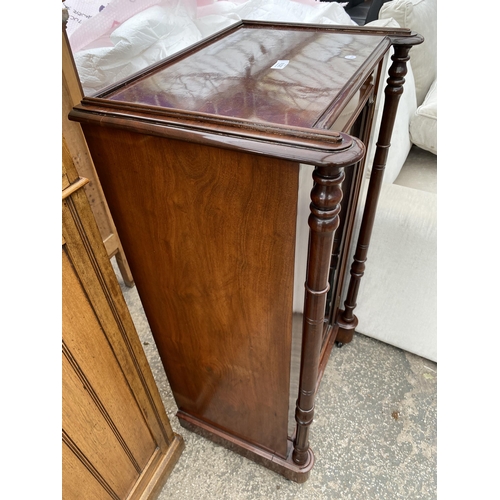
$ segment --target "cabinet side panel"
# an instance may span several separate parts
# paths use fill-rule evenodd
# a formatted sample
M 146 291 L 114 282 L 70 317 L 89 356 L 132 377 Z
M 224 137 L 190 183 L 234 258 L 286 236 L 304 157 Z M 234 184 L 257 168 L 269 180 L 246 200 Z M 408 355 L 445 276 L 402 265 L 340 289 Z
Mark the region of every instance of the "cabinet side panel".
M 125 248 L 140 296 L 179 408 L 232 434 L 284 456 L 286 452 L 292 317 L 293 276 L 298 176 L 298 164 L 291 162 L 102 127 L 84 126 L 86 137 L 107 199 Z

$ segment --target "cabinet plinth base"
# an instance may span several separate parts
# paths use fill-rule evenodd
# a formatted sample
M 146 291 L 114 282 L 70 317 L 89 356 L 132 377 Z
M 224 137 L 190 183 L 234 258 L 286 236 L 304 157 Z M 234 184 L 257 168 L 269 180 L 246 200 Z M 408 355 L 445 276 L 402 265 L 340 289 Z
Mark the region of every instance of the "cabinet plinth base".
M 161 457 L 158 463 L 154 468 L 154 472 L 148 480 L 146 488 L 142 492 L 140 498 L 148 498 L 153 499 L 157 498 L 178 461 L 185 447 L 184 439 L 178 434 L 174 433 L 173 441 L 170 444 L 168 449 Z M 138 489 L 130 493 L 129 499 L 130 497 L 131 499 Z M 146 471 L 150 474 L 151 474 L 151 471 Z
M 292 461 L 292 442 L 289 438 L 289 451 L 287 460 L 269 451 L 231 435 L 217 428 L 179 410 L 176 415 L 181 425 L 186 429 L 196 433 L 218 444 L 279 474 L 292 481 L 299 483 L 304 483 L 309 477 L 310 472 L 315 462 L 314 455 L 311 449 L 308 450 L 309 457 L 305 465 L 299 466 Z

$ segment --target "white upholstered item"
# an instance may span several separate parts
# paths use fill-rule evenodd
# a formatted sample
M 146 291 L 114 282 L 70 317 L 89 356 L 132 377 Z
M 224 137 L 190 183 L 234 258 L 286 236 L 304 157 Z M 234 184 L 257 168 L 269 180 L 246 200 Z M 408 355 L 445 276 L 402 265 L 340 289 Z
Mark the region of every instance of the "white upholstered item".
M 389 154 L 364 276 L 361 281 L 355 313 L 359 321 L 357 332 L 437 362 L 437 286 L 436 282 L 437 260 L 437 197 L 436 192 L 393 184 L 398 176 L 411 148 L 410 124 L 415 120 L 415 140 L 418 134 L 436 135 L 433 129 L 437 121 L 437 101 L 433 126 L 422 122 L 430 119 L 430 110 L 426 109 L 433 99 L 432 88 L 421 110 L 417 109 L 416 85 L 417 73 L 425 70 L 420 57 L 414 63 L 415 47 L 411 50 L 403 96 L 400 100 Z M 309 213 L 310 191 L 312 187 L 312 167 L 301 164 L 299 192 L 295 271 L 294 311 L 302 312 L 304 296 L 305 264 L 307 256 L 308 234 L 307 218 Z M 424 2 L 431 2 L 435 6 L 435 0 L 419 0 L 420 7 L 416 8 L 416 0 L 393 0 L 393 7 L 406 12 L 411 11 L 414 22 L 416 13 L 425 13 Z M 393 17 L 373 21 L 369 26 L 401 27 Z M 383 92 L 379 95 L 375 138 L 378 131 L 384 99 Z M 368 165 L 372 162 L 376 143 L 374 139 L 367 153 Z M 354 234 L 358 232 L 361 221 L 361 209 L 357 217 Z M 428 35 L 426 47 L 436 52 L 436 47 L 431 46 L 432 35 Z M 355 250 L 355 238 L 350 252 L 349 266 Z M 421 146 L 431 143 L 431 139 L 422 138 Z M 347 276 L 343 293 L 345 299 L 349 280 Z M 401 21 L 406 23 L 410 16 L 406 15 Z M 413 26 L 404 25 L 417 31 Z
M 437 322 L 437 195 L 435 194 L 394 184 L 384 184 L 381 192 L 364 275 L 361 281 L 355 313 L 359 321 L 356 331 L 437 362 L 437 345 L 436 340 Z
M 431 86 L 423 103 L 416 111 L 410 122 L 410 134 L 411 142 L 421 148 L 431 152 L 437 155 L 437 78 Z
M 437 260 L 437 194 L 433 191 L 437 171 L 433 172 L 431 186 L 422 186 L 421 179 L 428 176 L 416 175 L 413 184 L 403 165 L 406 181 L 405 186 L 387 183 L 392 177 L 389 169 L 380 195 L 373 233 L 371 239 L 365 274 L 361 281 L 355 313 L 359 321 L 356 331 L 437 362 L 437 295 L 436 282 Z M 437 155 L 437 0 L 392 0 L 384 4 L 380 12 L 379 22 L 389 19 L 424 36 L 425 42 L 411 49 L 410 59 L 415 85 L 415 95 L 418 107 L 404 124 L 395 129 L 395 133 L 406 133 L 413 144 Z M 397 136 L 393 135 L 391 144 L 397 144 Z M 400 111 L 404 113 L 404 101 L 400 102 Z M 358 215 L 357 223 L 359 228 L 360 219 Z
M 422 104 L 430 87 L 437 76 L 437 0 L 391 0 L 383 4 L 379 13 L 379 19 L 393 19 L 398 23 L 401 28 L 408 28 L 420 34 L 424 37 L 424 42 L 421 44 L 412 48 L 410 56 L 415 79 L 416 94 L 418 107 Z

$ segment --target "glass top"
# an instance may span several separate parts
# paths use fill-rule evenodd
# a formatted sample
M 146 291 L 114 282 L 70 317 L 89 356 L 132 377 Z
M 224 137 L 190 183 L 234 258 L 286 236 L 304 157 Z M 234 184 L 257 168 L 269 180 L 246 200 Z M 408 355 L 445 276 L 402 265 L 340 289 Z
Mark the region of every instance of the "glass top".
M 297 30 L 273 28 L 238 29 L 185 57 L 175 59 L 155 71 L 107 95 L 107 99 L 128 103 L 135 103 L 248 120 L 260 123 L 269 123 L 311 128 L 325 110 L 372 53 L 384 37 L 379 35 L 352 34 L 315 30 Z

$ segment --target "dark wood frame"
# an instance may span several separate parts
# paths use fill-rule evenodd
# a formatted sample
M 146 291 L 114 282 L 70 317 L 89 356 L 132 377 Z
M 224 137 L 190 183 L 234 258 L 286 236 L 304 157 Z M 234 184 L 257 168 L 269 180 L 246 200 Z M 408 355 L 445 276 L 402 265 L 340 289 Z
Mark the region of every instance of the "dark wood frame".
M 202 434 L 298 482 L 307 480 L 315 459 L 308 442 L 309 429 L 314 415 L 314 400 L 333 342 L 350 342 L 357 321 L 353 312 L 360 280 L 362 276 L 399 98 L 402 92 L 410 47 L 423 41 L 422 37 L 408 30 L 253 22 L 243 21 L 99 93 L 98 97 L 86 98 L 70 112 L 70 119 L 81 123 L 84 131 L 120 234 L 154 335 L 179 407 L 178 417 L 184 427 Z M 149 306 L 155 299 L 141 276 L 145 253 L 133 240 L 120 190 L 131 190 L 106 170 L 113 164 L 127 159 L 106 151 L 103 145 L 114 137 L 120 137 L 120 147 L 142 136 L 146 136 L 158 155 L 166 155 L 167 151 L 157 139 L 168 141 L 168 146 L 178 154 L 181 141 L 209 153 L 215 148 L 226 158 L 232 158 L 231 151 L 275 162 L 273 168 L 283 168 L 300 163 L 314 165 L 314 186 L 311 193 L 310 235 L 303 323 L 299 390 L 295 413 L 296 431 L 278 451 L 256 441 L 196 413 L 185 410 L 181 393 L 177 393 L 178 376 L 169 366 L 176 361 L 168 358 L 168 349 L 163 347 L 162 326 L 157 323 L 158 307 Z M 172 60 L 179 60 L 240 28 L 264 27 L 268 29 L 313 30 L 337 33 L 375 34 L 383 36 L 383 41 L 375 47 L 369 60 L 324 112 L 313 127 L 308 129 L 270 124 L 259 124 L 237 119 L 107 100 L 110 93 L 152 73 Z M 381 76 L 382 62 L 392 45 L 395 51 L 386 90 L 383 116 L 354 263 L 351 268 L 351 280 L 343 311 L 339 307 L 340 293 L 347 264 L 346 260 L 363 178 L 365 144 L 372 135 L 373 106 Z M 360 88 L 365 90 L 356 112 L 342 131 L 331 131 L 341 111 Z M 329 299 L 332 305 L 325 319 L 332 261 L 332 247 L 337 264 L 335 289 Z M 335 232 L 339 229 L 341 207 L 345 214 L 341 227 L 341 237 L 334 240 Z M 341 186 L 347 174 L 350 181 L 349 192 L 342 192 Z M 355 131 L 361 138 L 350 135 L 346 131 Z

